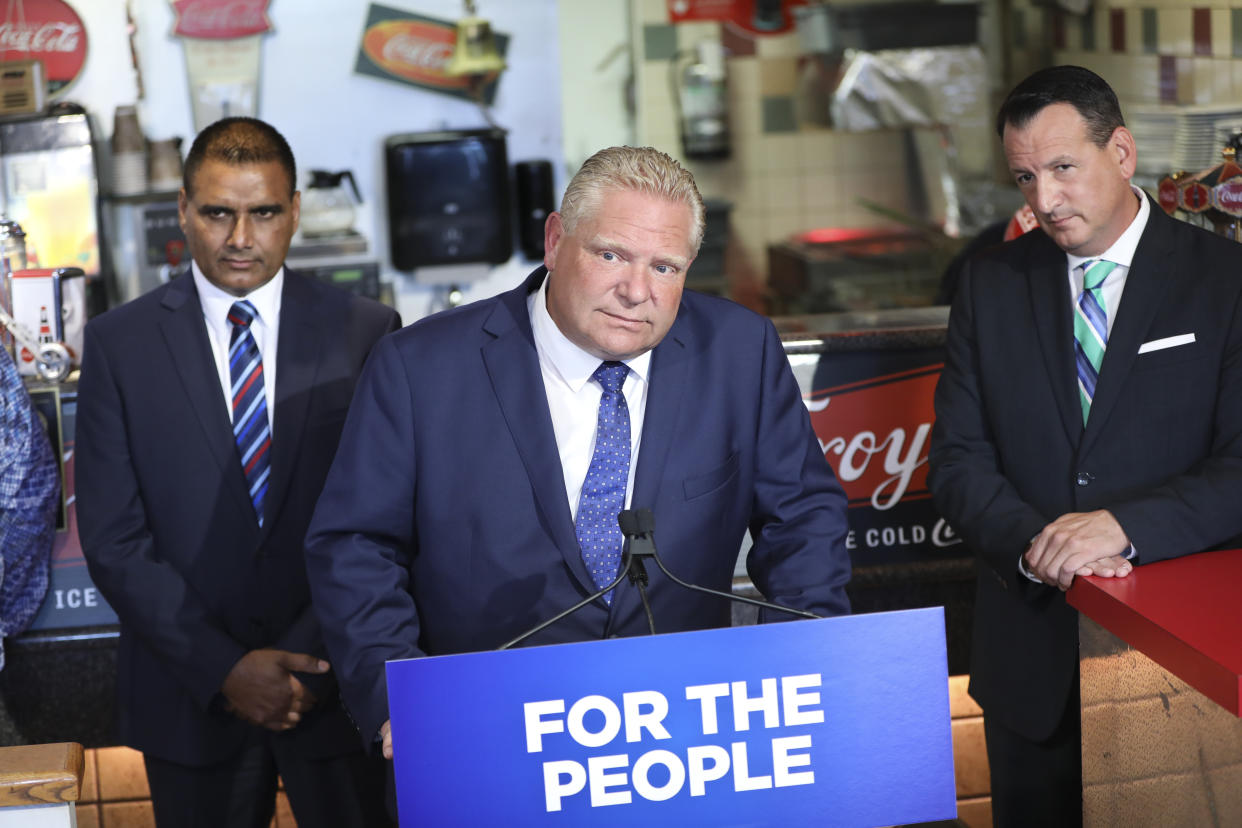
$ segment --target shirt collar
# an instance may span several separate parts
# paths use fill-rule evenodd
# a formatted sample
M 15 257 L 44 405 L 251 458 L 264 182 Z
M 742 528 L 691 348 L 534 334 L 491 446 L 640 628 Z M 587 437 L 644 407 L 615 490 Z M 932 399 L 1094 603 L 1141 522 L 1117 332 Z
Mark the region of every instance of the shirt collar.
M 284 273 L 283 265 L 269 281 L 242 297 L 235 296 L 209 282 L 196 262 L 192 261 L 192 274 L 205 317 L 213 324 L 228 326 L 227 315 L 233 303 L 241 299 L 246 299 L 254 306 L 259 320 L 270 327 L 276 324 L 280 310 Z
M 1105 260 L 1127 268 L 1131 266 L 1137 247 L 1150 216 L 1150 202 L 1142 190 L 1132 184 L 1131 188 L 1138 198 L 1140 203 L 1138 213 L 1124 232 L 1108 249 L 1098 256 L 1082 257 L 1067 253 L 1068 263 L 1071 272 L 1085 261 Z
M 528 303 L 533 333 L 537 349 L 575 394 L 582 389 L 602 362 L 572 342 L 563 334 L 547 310 L 546 297 L 549 278 L 545 276 L 540 287 L 531 297 Z M 649 379 L 651 351 L 650 350 L 624 362 L 637 377 L 645 382 Z

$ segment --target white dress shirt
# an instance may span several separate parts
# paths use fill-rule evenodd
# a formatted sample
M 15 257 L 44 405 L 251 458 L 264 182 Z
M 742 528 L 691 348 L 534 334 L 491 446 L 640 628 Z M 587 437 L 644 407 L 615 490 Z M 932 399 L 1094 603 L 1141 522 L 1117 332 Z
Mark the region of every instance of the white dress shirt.
M 198 294 L 219 379 L 222 397 L 230 423 L 232 418 L 231 378 L 228 361 L 228 355 L 233 326 L 226 317 L 234 302 L 244 298 L 254 306 L 257 314 L 250 328 L 262 358 L 264 387 L 270 428 L 274 431 L 277 344 L 284 271 L 283 267 L 265 284 L 243 297 L 237 297 L 211 284 L 194 261 L 192 272 Z
M 1078 268 L 1083 262 L 1097 260 L 1109 261 L 1117 265 L 1104 281 L 1101 288 L 1105 306 L 1107 331 L 1111 333 L 1135 252 L 1150 216 L 1150 202 L 1141 189 L 1130 185 L 1139 200 L 1139 211 L 1125 231 L 1102 255 L 1083 257 L 1067 253 L 1067 262 L 1071 305 L 1075 306 L 1083 289 L 1084 275 Z
M 1077 268 L 1085 261 L 1102 260 L 1117 264 L 1101 285 L 1105 308 L 1107 331 L 1111 333 L 1134 255 L 1150 215 L 1150 202 L 1141 189 L 1131 184 L 1132 189 L 1138 198 L 1140 206 L 1137 214 L 1125 231 L 1105 252 L 1097 256 L 1082 257 L 1067 253 L 1067 261 L 1071 306 L 1076 306 L 1079 296 L 1083 290 L 1084 274 Z M 1026 566 L 1024 556 L 1019 556 L 1019 571 L 1029 580 L 1042 583 Z M 1133 560 L 1136 555 L 1136 548 L 1132 544 L 1120 553 L 1124 559 Z
M 581 490 L 594 452 L 599 403 L 602 396 L 602 387 L 590 378 L 602 361 L 583 350 L 565 337 L 549 314 L 546 304 L 548 277 L 527 302 L 539 363 L 551 416 L 571 514 L 576 519 Z M 641 439 L 650 374 L 651 352 L 623 362 L 631 369 L 622 387 L 629 412 L 631 452 L 626 493 L 626 508 L 630 506 Z

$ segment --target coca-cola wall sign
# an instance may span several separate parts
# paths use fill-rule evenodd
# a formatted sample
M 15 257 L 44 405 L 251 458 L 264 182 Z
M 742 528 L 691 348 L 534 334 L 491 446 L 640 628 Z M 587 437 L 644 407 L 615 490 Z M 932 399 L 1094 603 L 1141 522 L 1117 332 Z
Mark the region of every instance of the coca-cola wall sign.
M 372 3 L 369 8 L 355 67 L 357 73 L 395 81 L 442 94 L 473 100 L 467 78 L 446 75 L 445 67 L 454 54 L 456 45 L 456 28 L 454 22 L 427 17 Z M 498 78 L 493 78 L 484 83 L 480 93 L 484 103 L 491 104 L 495 97 Z M 498 52 L 503 56 L 506 52 L 509 38 L 498 32 L 493 35 Z
M 927 484 L 927 459 L 934 415 L 933 394 L 943 366 L 943 348 L 922 348 L 910 350 L 847 352 L 790 355 L 819 444 L 848 497 L 850 529 L 847 542 L 855 566 L 967 557 L 958 537 L 935 510 Z
M 174 0 L 172 5 L 177 16 L 173 31 L 176 36 L 204 39 L 232 39 L 265 33 L 272 29 L 267 13 L 268 0 Z
M 11 61 L 35 59 L 43 63 L 49 94 L 55 94 L 70 85 L 80 74 L 85 62 L 87 50 L 87 34 L 80 18 L 71 6 L 62 0 L 24 0 L 6 3 L 6 14 L 0 26 L 0 61 Z

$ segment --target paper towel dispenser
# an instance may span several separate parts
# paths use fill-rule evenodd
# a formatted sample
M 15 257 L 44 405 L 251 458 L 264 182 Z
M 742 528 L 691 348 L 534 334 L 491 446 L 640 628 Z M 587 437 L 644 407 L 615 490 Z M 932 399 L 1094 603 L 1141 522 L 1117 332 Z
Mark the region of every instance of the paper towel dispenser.
M 410 133 L 388 137 L 385 144 L 387 195 L 392 262 L 397 270 L 413 270 L 420 267 L 465 263 L 504 263 L 511 257 L 513 248 L 509 174 L 504 131 L 496 129 Z

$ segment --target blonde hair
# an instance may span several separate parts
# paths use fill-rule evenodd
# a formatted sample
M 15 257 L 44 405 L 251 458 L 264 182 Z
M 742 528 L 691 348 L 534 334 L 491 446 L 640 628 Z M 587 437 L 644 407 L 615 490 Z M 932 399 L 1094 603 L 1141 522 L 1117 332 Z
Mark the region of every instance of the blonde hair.
M 573 233 L 578 222 L 597 211 L 605 193 L 619 191 L 635 191 L 689 206 L 692 214 L 692 250 L 696 254 L 704 236 L 705 210 L 702 198 L 690 172 L 665 153 L 650 147 L 622 147 L 604 148 L 588 158 L 570 182 L 562 199 L 560 210 L 561 220 L 567 233 Z

